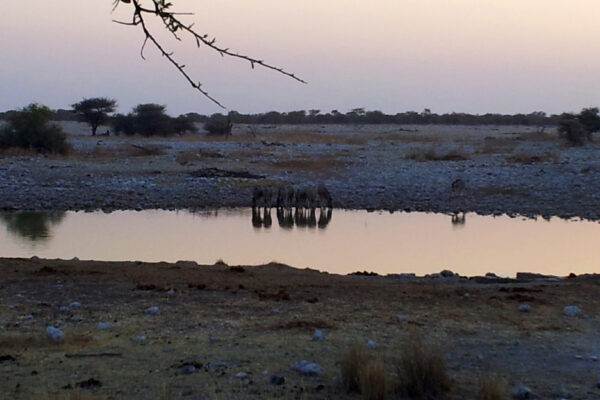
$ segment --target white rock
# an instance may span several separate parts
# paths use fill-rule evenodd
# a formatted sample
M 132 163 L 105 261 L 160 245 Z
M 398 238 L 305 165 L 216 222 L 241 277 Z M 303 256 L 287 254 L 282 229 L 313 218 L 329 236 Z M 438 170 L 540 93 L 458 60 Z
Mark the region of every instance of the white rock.
M 313 332 L 312 339 L 314 341 L 322 341 L 325 339 L 325 335 L 324 334 L 321 330 L 317 329 Z
M 69 308 L 77 308 L 81 307 L 81 304 L 79 302 L 75 301 L 69 304 Z
M 565 315 L 572 317 L 579 315 L 581 311 L 579 307 L 571 305 L 569 306 L 564 307 L 563 311 Z
M 131 339 L 136 342 L 141 342 L 146 340 L 146 336 L 144 335 L 138 335 L 140 336 L 135 336 Z
M 64 338 L 64 332 L 61 330 L 53 326 L 50 326 L 46 328 L 46 336 L 50 339 L 56 341 L 63 340 Z
M 366 347 L 370 349 L 376 349 L 377 345 L 377 343 L 376 342 L 372 340 L 368 340 L 366 343 Z
M 112 324 L 110 323 L 112 322 L 99 322 L 97 326 L 97 329 L 100 330 L 104 330 L 110 328 Z
M 303 361 L 296 362 L 293 364 L 293 368 L 299 372 L 304 375 L 321 375 L 322 371 L 322 367 L 315 363 L 310 363 L 305 360 L 301 360 Z
M 144 311 L 146 314 L 153 315 L 157 315 L 159 312 L 159 308 L 157 306 L 153 306 L 148 308 Z
M 64 312 L 69 311 L 69 307 L 67 306 L 60 306 L 59 309 L 59 311 Z
M 516 387 L 513 391 L 513 398 L 522 400 L 529 399 L 533 396 L 532 395 L 531 391 L 527 386 L 520 384 L 520 385 Z
M 520 304 L 518 307 L 518 311 L 521 312 L 526 313 L 531 311 L 531 306 L 528 304 Z
M 404 322 L 408 320 L 406 319 L 408 319 L 406 315 L 402 314 L 397 314 L 396 316 L 396 320 L 399 322 Z
M 236 377 L 241 378 L 243 378 L 247 376 L 247 373 L 243 372 L 238 372 L 236 375 Z

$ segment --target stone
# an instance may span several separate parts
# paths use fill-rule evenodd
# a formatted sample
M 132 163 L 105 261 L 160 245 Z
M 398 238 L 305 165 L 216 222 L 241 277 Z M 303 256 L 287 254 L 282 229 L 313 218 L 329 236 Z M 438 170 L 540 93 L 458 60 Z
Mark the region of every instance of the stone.
M 64 312 L 69 311 L 69 307 L 67 306 L 60 306 L 59 309 L 59 311 Z
M 277 375 L 273 375 L 270 379 L 270 383 L 277 386 L 281 385 L 285 383 L 285 379 L 283 376 Z
M 195 366 L 190 364 L 187 364 L 182 367 L 181 366 L 180 372 L 181 374 L 188 375 L 193 373 L 196 371 L 196 367 Z
M 100 330 L 105 330 L 111 327 L 111 322 L 99 322 L 97 326 L 97 329 Z
M 523 400 L 532 398 L 532 393 L 530 389 L 526 386 L 522 384 L 520 384 L 513 390 L 512 394 L 514 399 Z
M 396 320 L 399 322 L 404 322 L 408 320 L 408 317 L 406 315 L 402 314 L 397 314 L 396 316 Z
M 325 336 L 322 330 L 316 329 L 315 330 L 312 336 L 312 340 L 315 341 L 323 341 L 325 338 Z
M 70 260 L 75 261 L 80 261 L 78 257 L 74 257 Z
M 50 339 L 55 341 L 59 341 L 64 339 L 64 332 L 61 330 L 53 326 L 50 326 L 46 328 L 46 336 Z
M 570 305 L 565 307 L 564 307 L 563 311 L 566 316 L 574 317 L 580 314 L 581 312 L 580 308 L 576 306 Z
M 79 302 L 75 301 L 69 304 L 69 308 L 77 308 L 81 307 L 81 304 Z
M 247 373 L 243 372 L 239 372 L 235 375 L 236 377 L 241 379 L 246 377 L 247 375 Z
M 322 371 L 322 367 L 315 363 L 310 363 L 305 360 L 293 363 L 293 368 L 297 371 L 303 375 L 312 376 L 321 375 Z
M 139 336 L 134 336 L 132 339 L 133 341 L 138 342 L 142 342 L 146 340 L 146 336 L 144 335 L 137 335 Z
M 527 313 L 531 311 L 531 306 L 528 304 L 520 304 L 518 307 L 518 311 L 523 313 Z
M 440 275 L 443 277 L 453 277 L 455 275 L 451 270 L 445 269 L 440 272 Z
M 366 345 L 367 348 L 370 349 L 376 349 L 377 345 L 377 343 L 375 341 L 371 340 L 367 340 Z
M 157 315 L 159 312 L 159 308 L 157 306 L 153 306 L 148 308 L 143 311 L 147 314 L 152 315 Z

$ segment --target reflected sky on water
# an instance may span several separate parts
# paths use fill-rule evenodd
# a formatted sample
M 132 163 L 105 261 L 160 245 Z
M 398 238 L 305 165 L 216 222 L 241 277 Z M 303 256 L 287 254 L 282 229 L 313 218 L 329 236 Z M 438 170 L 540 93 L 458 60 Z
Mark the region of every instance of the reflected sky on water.
M 151 210 L 145 211 L 119 211 L 107 214 L 102 212 L 30 213 L 0 213 L 0 257 L 78 258 L 82 259 L 163 261 L 192 260 L 209 265 L 220 259 L 230 264 L 259 264 L 275 260 L 300 268 L 309 267 L 336 273 L 348 273 L 360 270 L 374 271 L 382 274 L 391 273 L 414 272 L 419 275 L 449 269 L 464 275 L 475 275 L 493 272 L 511 277 L 519 270 L 561 275 L 600 272 L 600 253 L 597 248 L 600 231 L 599 222 L 531 219 L 483 216 L 472 214 L 449 215 L 428 213 L 398 213 L 334 210 L 330 215 L 320 214 L 320 210 L 304 219 L 294 216 L 281 219 L 276 210 L 272 211 L 272 224 L 258 226 L 250 208 L 200 212 Z

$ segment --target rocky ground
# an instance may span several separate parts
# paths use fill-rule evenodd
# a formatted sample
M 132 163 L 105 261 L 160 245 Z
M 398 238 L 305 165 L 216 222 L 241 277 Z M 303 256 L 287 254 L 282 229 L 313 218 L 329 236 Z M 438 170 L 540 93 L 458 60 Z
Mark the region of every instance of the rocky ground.
M 555 132 L 539 133 L 527 127 L 403 126 L 236 126 L 231 137 L 223 138 L 201 135 L 171 138 L 90 137 L 83 124 L 63 123 L 74 150 L 69 157 L 46 157 L 10 152 L 0 155 L 0 210 L 59 210 L 172 209 L 250 206 L 252 187 L 259 185 L 273 186 L 289 183 L 297 187 L 325 182 L 333 196 L 335 206 L 350 209 L 377 209 L 445 212 L 471 211 L 483 214 L 513 214 L 573 217 L 596 219 L 600 218 L 600 168 L 599 145 L 594 143 L 581 147 L 569 147 L 560 142 Z M 223 170 L 256 174 L 253 179 L 218 176 Z M 463 182 L 453 189 L 451 184 L 457 180 Z
M 311 270 L 299 270 L 278 264 L 254 267 L 231 267 L 221 263 L 201 267 L 190 261 L 173 264 L 116 263 L 28 259 L 0 259 L 0 397 L 8 399 L 254 399 L 272 398 L 295 399 L 348 399 L 369 398 L 348 392 L 342 385 L 340 362 L 354 343 L 365 349 L 368 358 L 382 362 L 387 398 L 399 398 L 392 392 L 401 374 L 395 366 L 415 334 L 422 337 L 427 353 L 440 352 L 451 384 L 447 399 L 491 398 L 476 396 L 482 381 L 491 378 L 507 397 L 551 399 L 596 399 L 600 397 L 600 349 L 597 338 L 600 313 L 599 276 L 585 276 L 562 279 L 522 275 L 517 281 L 492 277 L 464 279 L 447 272 L 427 278 L 332 275 Z M 301 369 L 303 359 L 310 367 Z

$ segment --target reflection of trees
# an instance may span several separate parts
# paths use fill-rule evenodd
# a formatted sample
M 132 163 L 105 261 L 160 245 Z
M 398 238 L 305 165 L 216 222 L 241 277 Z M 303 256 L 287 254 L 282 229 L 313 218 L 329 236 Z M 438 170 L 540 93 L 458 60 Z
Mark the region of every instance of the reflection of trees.
M 61 223 L 65 216 L 65 212 L 17 212 L 15 213 L 0 213 L 0 218 L 5 224 L 7 229 L 11 234 L 25 238 L 34 241 L 44 241 L 50 238 L 50 231 L 53 226 Z

